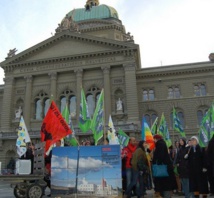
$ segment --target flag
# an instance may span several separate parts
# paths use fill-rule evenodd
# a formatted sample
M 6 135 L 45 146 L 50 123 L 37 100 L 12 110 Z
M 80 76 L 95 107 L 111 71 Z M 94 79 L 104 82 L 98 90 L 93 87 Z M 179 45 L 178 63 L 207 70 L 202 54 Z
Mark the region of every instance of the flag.
M 128 145 L 130 137 L 129 139 L 129 137 L 125 132 L 120 129 L 119 128 L 118 134 L 118 138 L 119 142 L 122 147 L 126 147 Z
M 109 142 L 110 146 L 111 145 L 119 144 L 119 141 L 117 136 L 116 135 L 116 130 L 115 130 L 111 116 L 110 114 L 109 119 L 108 128 L 107 135 Z
M 95 142 L 95 145 L 97 145 L 98 141 L 103 137 L 104 129 L 104 91 L 102 90 L 97 103 L 96 107 L 91 124 L 91 127 L 90 127 L 93 133 L 94 138 Z
M 41 141 L 44 142 L 45 140 L 46 144 L 45 149 L 45 153 L 47 153 L 52 145 L 66 136 L 72 133 L 72 132 L 69 127 L 65 120 L 62 116 L 54 101 L 52 101 L 47 113 L 43 121 L 41 128 Z
M 145 117 L 143 117 L 142 122 L 142 132 L 141 130 L 142 134 L 142 140 L 145 140 L 149 146 L 149 148 L 150 150 L 154 149 L 155 145 L 154 141 L 153 136 L 149 127 L 149 126 L 146 121 Z
M 69 121 L 69 111 L 68 104 L 66 104 L 65 108 L 63 110 L 62 115 L 68 125 Z
M 162 135 L 164 140 L 165 140 L 165 141 L 167 145 L 167 147 L 170 147 L 172 144 L 169 133 L 167 125 L 164 114 L 162 114 L 160 122 L 158 134 Z
M 212 105 L 209 109 L 206 114 L 203 118 L 199 129 L 199 145 L 202 147 L 207 147 L 210 139 L 213 137 L 214 133 L 214 106 L 212 103 Z
M 79 127 L 81 131 L 85 133 L 90 129 L 91 121 L 88 110 L 88 107 L 85 96 L 84 91 L 85 90 L 81 89 L 81 99 L 80 106 L 79 121 Z
M 72 146 L 78 146 L 79 144 L 75 136 L 75 132 L 72 122 L 71 115 L 69 115 L 69 126 L 72 131 L 72 134 L 67 136 L 66 139 L 70 144 Z
M 31 142 L 27 128 L 25 124 L 23 116 L 21 116 L 18 130 L 18 137 L 16 143 L 17 149 L 17 153 L 19 156 L 20 157 L 25 154 L 27 150 L 26 145 L 26 143 Z
M 174 107 L 173 110 L 173 129 L 180 133 L 181 137 L 186 137 L 184 130 L 179 118 L 175 109 Z
M 156 117 L 156 118 L 152 125 L 151 130 L 151 131 L 153 135 L 157 134 L 158 124 L 158 117 Z

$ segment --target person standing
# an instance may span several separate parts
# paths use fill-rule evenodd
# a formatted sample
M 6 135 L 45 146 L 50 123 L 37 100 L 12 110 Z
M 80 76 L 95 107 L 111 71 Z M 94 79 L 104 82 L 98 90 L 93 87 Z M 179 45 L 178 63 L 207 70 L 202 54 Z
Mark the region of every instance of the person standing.
M 175 177 L 173 170 L 173 165 L 169 155 L 167 146 L 161 135 L 157 134 L 155 136 L 154 134 L 154 139 L 156 146 L 153 157 L 152 164 L 165 165 L 167 165 L 167 169 L 169 176 L 165 177 L 154 177 L 154 181 L 155 189 L 156 192 L 160 192 L 161 196 L 162 196 L 165 198 L 171 198 L 171 192 L 175 189 L 177 188 Z
M 139 142 L 138 147 L 134 153 L 131 161 L 132 167 L 132 178 L 131 182 L 128 186 L 124 195 L 124 198 L 127 198 L 132 195 L 131 194 L 133 187 L 136 186 L 136 193 L 138 198 L 143 198 L 145 191 L 144 180 L 146 181 L 147 174 L 149 171 L 149 164 L 147 158 L 145 149 L 146 147 L 146 142 L 143 140 Z
M 208 166 L 208 178 L 210 186 L 210 196 L 214 196 L 214 134 L 213 136 L 209 142 L 207 150 Z
M 130 137 L 128 145 L 122 150 L 122 155 L 121 153 L 122 158 L 124 161 L 125 170 L 126 176 L 126 184 L 124 189 L 125 191 L 125 187 L 127 190 L 127 188 L 131 182 L 132 178 L 132 169 L 131 160 L 133 156 L 133 154 L 135 151 L 137 147 L 136 148 L 137 143 L 135 137 Z
M 189 149 L 189 147 L 186 147 L 186 140 L 185 138 L 181 138 L 179 141 L 180 147 L 179 151 L 177 155 L 177 159 L 176 162 L 179 175 L 181 180 L 182 187 L 183 193 L 184 191 L 185 198 L 195 197 L 194 196 L 194 195 L 189 189 L 189 176 L 188 159 L 187 161 L 184 157 L 188 151 Z
M 175 148 L 173 150 L 173 163 L 175 178 L 176 178 L 177 188 L 176 193 L 181 196 L 182 195 L 183 195 L 182 191 L 181 190 L 181 184 L 180 177 L 177 171 L 177 167 L 176 160 L 177 162 L 178 153 L 180 148 L 179 147 L 179 141 L 175 141 Z
M 199 142 L 197 137 L 196 136 L 192 136 L 191 139 L 191 149 L 187 152 L 189 152 L 188 157 L 184 157 L 188 159 L 189 172 L 189 176 L 190 192 L 194 192 L 195 198 L 199 198 L 199 194 L 203 194 L 203 198 L 206 198 L 208 193 L 208 189 L 207 172 L 207 166 L 205 154 L 205 150 L 199 146 Z

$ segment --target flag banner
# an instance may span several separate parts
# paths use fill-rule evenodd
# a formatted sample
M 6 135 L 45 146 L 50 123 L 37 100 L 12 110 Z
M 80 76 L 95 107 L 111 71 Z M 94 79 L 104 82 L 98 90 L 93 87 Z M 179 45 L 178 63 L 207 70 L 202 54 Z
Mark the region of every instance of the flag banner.
M 42 142 L 46 141 L 45 152 L 49 151 L 50 146 L 57 142 L 56 141 L 60 140 L 73 132 L 71 130 L 70 128 L 63 117 L 62 116 L 54 101 L 52 101 L 47 113 L 43 121 L 41 128 L 41 140 Z
M 17 149 L 17 153 L 19 156 L 20 157 L 25 154 L 27 150 L 26 145 L 26 143 L 31 142 L 27 128 L 25 124 L 23 116 L 21 116 L 18 130 L 18 137 L 16 143 Z
M 149 149 L 152 150 L 153 150 L 155 146 L 155 142 L 154 141 L 153 136 L 149 127 L 149 126 L 146 121 L 145 117 L 143 117 L 142 122 L 142 140 L 145 140 L 149 146 Z
M 173 129 L 178 132 L 180 133 L 181 137 L 186 137 L 184 130 L 179 118 L 177 113 L 174 107 L 173 110 Z
M 85 96 L 84 91 L 85 90 L 81 89 L 81 99 L 80 106 L 79 121 L 79 125 L 78 123 L 80 130 L 84 133 L 85 133 L 90 130 L 91 120 L 89 114 L 88 107 Z
M 156 118 L 152 125 L 151 130 L 151 131 L 153 135 L 157 134 L 158 128 L 158 117 L 156 117 Z
M 118 134 L 118 138 L 119 142 L 122 147 L 126 147 L 128 145 L 130 137 L 129 139 L 129 137 L 125 132 L 120 129 L 119 128 Z
M 67 103 L 65 107 L 63 110 L 62 115 L 66 122 L 67 123 L 69 123 L 69 117 L 70 115 L 68 105 Z
M 71 115 L 69 115 L 69 126 L 72 131 L 72 134 L 67 136 L 66 139 L 69 143 L 71 146 L 78 146 L 79 144 L 77 140 L 75 135 L 75 131 L 72 123 Z
M 109 119 L 108 127 L 107 136 L 109 141 L 109 145 L 114 145 L 119 144 L 119 141 L 117 136 L 116 135 L 116 130 L 115 130 L 111 116 L 110 114 Z
M 167 145 L 167 147 L 170 147 L 172 144 L 169 133 L 167 125 L 164 114 L 162 114 L 160 122 L 158 134 L 162 135 L 164 140 L 165 140 L 165 141 Z
M 213 137 L 214 133 L 214 106 L 212 103 L 212 105 L 209 109 L 206 114 L 203 118 L 200 126 L 199 133 L 199 145 L 202 147 L 207 147 L 210 139 Z
M 98 100 L 96 107 L 91 124 L 91 127 L 90 127 L 93 133 L 94 138 L 95 142 L 95 145 L 97 145 L 98 141 L 103 137 L 104 129 L 104 92 L 102 88 L 102 90 Z

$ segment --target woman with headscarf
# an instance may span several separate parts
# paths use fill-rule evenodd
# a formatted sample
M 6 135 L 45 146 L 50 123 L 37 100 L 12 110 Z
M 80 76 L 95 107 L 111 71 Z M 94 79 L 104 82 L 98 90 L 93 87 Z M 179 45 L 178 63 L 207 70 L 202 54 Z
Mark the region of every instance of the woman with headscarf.
M 146 147 L 146 142 L 143 140 L 139 142 L 138 147 L 134 153 L 131 161 L 132 167 L 133 176 L 131 182 L 127 188 L 125 194 L 124 193 L 124 198 L 126 198 L 130 197 L 132 189 L 136 184 L 137 190 L 136 192 L 138 198 L 143 198 L 145 193 L 144 182 L 146 174 L 149 170 L 149 164 L 147 158 L 145 149 Z
M 171 159 L 170 161 L 170 157 L 167 146 L 161 135 L 157 134 L 154 136 L 155 145 L 156 145 L 153 157 L 152 164 L 165 165 L 167 165 L 168 176 L 166 177 L 154 177 L 155 192 L 159 192 L 161 196 L 162 196 L 165 198 L 171 198 L 171 192 L 175 189 L 177 188 L 175 177 L 173 170 L 173 165 Z
M 197 137 L 196 136 L 192 136 L 191 139 L 191 146 L 189 152 L 188 150 L 189 155 L 184 157 L 188 159 L 189 171 L 189 178 L 190 192 L 194 192 L 195 198 L 198 198 L 200 193 L 203 195 L 203 198 L 206 198 L 208 193 L 208 189 L 207 172 L 207 164 L 205 154 L 205 150 L 199 146 L 199 141 Z

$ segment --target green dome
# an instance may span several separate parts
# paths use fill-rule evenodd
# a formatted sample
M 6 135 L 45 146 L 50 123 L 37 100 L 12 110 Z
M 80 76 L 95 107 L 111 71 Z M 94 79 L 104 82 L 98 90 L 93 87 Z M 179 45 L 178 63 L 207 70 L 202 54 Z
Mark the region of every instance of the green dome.
M 72 16 L 74 22 L 78 22 L 93 19 L 103 19 L 112 18 L 119 19 L 117 11 L 113 8 L 109 6 L 105 5 L 100 5 L 98 6 L 92 6 L 92 8 L 88 11 L 87 12 L 85 8 L 77 9 L 75 9 L 68 13 L 68 16 Z

